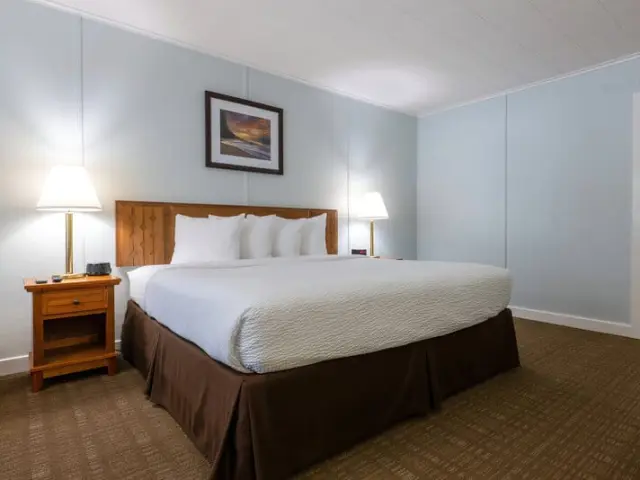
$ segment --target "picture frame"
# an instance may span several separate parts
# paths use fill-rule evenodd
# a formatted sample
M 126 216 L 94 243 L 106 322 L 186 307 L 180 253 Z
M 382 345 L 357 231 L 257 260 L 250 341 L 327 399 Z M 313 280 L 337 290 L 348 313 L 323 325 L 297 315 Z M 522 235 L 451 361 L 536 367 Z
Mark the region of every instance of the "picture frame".
M 277 107 L 214 92 L 205 91 L 206 167 L 278 175 L 284 175 L 283 160 L 284 141 L 283 122 L 283 109 Z

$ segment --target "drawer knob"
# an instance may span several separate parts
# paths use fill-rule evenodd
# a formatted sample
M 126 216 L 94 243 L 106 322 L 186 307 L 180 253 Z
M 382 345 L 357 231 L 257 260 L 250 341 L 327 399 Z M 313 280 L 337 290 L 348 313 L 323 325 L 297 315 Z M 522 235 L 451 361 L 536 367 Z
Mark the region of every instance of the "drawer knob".
M 80 301 L 78 299 L 74 299 L 73 302 L 74 305 L 80 305 Z

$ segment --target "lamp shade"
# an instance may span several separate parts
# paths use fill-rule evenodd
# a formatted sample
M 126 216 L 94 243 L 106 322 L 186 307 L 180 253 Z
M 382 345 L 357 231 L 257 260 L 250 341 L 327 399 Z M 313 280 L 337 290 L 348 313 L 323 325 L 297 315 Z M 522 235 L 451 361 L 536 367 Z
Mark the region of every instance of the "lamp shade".
M 363 196 L 358 213 L 357 211 L 358 217 L 372 220 L 383 219 L 388 219 L 389 217 L 387 210 L 380 192 L 369 192 Z
M 41 196 L 37 205 L 37 210 L 70 211 L 97 211 L 101 210 L 101 205 L 99 201 L 95 190 L 87 172 L 83 166 L 54 166 L 50 172 L 43 189 Z

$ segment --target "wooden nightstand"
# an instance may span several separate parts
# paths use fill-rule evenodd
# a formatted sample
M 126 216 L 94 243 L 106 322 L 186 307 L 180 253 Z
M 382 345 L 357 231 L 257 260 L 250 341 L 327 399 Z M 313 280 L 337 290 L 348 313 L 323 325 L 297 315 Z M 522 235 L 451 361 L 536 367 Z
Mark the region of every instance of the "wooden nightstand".
M 115 346 L 114 307 L 114 286 L 120 283 L 120 278 L 113 276 L 97 276 L 63 281 L 59 283 L 36 284 L 34 279 L 25 279 L 24 289 L 32 294 L 33 306 L 33 348 L 30 354 L 30 369 L 33 393 L 39 391 L 43 384 L 43 379 L 96 368 L 108 367 L 108 375 L 115 375 L 117 368 Z

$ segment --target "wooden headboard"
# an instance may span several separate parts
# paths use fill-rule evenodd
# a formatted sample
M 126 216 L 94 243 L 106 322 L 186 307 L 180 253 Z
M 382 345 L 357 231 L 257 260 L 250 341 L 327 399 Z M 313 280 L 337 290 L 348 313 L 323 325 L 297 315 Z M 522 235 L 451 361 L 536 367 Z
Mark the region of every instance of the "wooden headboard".
M 233 216 L 245 213 L 259 216 L 274 215 L 291 219 L 308 218 L 327 213 L 326 242 L 328 254 L 338 254 L 338 225 L 337 210 L 254 206 L 219 205 L 126 201 L 116 201 L 116 265 L 121 267 L 126 266 L 139 266 L 170 263 L 174 248 L 175 215 L 180 214 L 192 217 L 205 217 L 209 215 L 226 216 Z

